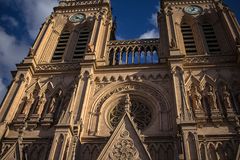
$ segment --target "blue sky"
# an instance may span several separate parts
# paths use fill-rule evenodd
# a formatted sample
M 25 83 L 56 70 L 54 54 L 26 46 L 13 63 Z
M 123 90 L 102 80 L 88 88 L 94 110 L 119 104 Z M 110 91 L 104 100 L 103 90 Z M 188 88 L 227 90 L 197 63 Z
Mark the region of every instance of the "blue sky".
M 7 86 L 8 86 L 11 80 L 11 76 L 10 71 L 15 69 L 15 64 L 20 62 L 27 54 L 28 50 L 31 46 L 38 32 L 41 25 L 44 21 L 47 16 L 52 12 L 52 8 L 57 5 L 57 0 L 0 0 L 1 3 L 0 8 L 0 103 L 5 94 Z M 152 38 L 158 37 L 158 33 L 156 23 L 156 13 L 159 7 L 159 0 L 112 0 L 113 15 L 117 17 L 117 38 L 120 39 Z M 239 20 L 240 18 L 240 0 L 224 0 L 236 13 Z

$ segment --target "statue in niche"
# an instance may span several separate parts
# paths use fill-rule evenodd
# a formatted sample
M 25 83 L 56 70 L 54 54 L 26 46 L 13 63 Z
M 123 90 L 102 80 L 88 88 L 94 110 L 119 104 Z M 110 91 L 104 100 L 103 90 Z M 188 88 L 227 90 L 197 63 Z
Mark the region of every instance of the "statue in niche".
M 56 108 L 57 108 L 60 103 L 61 95 L 62 95 L 62 91 L 60 90 L 59 92 L 52 97 L 51 102 L 48 109 L 48 114 L 52 114 L 55 113 Z
M 205 95 L 207 99 L 208 104 L 211 109 L 217 109 L 217 105 L 216 100 L 216 98 L 217 100 L 216 95 L 212 86 L 208 84 L 209 85 L 206 85 L 205 91 Z
M 74 90 L 76 86 L 72 86 L 74 87 L 71 87 L 65 95 L 63 99 L 63 105 L 62 103 L 61 111 L 58 111 L 58 115 L 61 115 L 57 117 L 59 117 L 59 121 L 60 123 L 64 121 L 65 120 L 67 120 L 65 119 L 70 117 L 66 117 L 66 116 L 69 111 L 69 107 L 71 104 L 71 98 L 73 94 L 73 90 Z
M 223 85 L 222 90 L 223 102 L 226 109 L 230 109 L 232 107 L 231 102 L 231 95 L 228 90 L 228 87 L 225 85 Z
M 24 107 L 21 113 L 22 114 L 27 114 L 34 100 L 33 95 L 33 93 L 31 93 L 27 96 L 26 97 L 26 102 Z
M 192 86 L 190 92 L 190 96 L 192 99 L 192 104 L 194 109 L 199 110 L 199 109 L 202 110 L 202 101 L 201 103 L 202 96 L 199 92 L 197 86 Z
M 25 109 L 25 107 L 27 103 L 28 97 L 26 96 L 24 97 L 23 97 L 19 106 L 20 110 L 20 114 L 22 114 L 24 109 Z
M 39 116 L 42 112 L 45 104 L 47 100 L 46 95 L 47 94 L 43 93 L 42 94 L 39 101 L 37 105 L 34 113 L 39 114 Z

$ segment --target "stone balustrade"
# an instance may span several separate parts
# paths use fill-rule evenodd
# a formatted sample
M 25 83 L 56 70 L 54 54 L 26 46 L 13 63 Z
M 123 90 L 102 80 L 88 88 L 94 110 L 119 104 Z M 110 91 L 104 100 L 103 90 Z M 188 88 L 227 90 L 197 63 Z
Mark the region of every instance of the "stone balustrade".
M 123 65 L 142 64 L 158 64 L 159 62 L 159 43 L 160 45 L 159 39 L 147 39 L 145 40 L 133 40 L 125 41 L 127 40 L 121 41 L 122 40 L 110 41 L 108 44 L 108 50 L 107 48 L 109 59 L 109 65 L 113 66 L 114 65 Z

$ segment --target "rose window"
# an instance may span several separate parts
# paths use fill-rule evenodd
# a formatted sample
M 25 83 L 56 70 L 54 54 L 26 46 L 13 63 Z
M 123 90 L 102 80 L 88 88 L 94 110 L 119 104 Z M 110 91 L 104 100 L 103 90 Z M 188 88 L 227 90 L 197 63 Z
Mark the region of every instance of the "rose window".
M 137 128 L 141 130 L 145 129 L 149 124 L 151 122 L 152 116 L 151 111 L 148 106 L 147 106 L 143 103 L 132 99 L 131 101 L 130 114 L 133 118 L 133 121 L 137 124 Z M 109 115 L 110 121 L 111 126 L 114 128 L 116 127 L 122 118 L 123 114 L 124 116 L 125 109 L 125 105 L 124 100 L 122 100 L 111 110 Z

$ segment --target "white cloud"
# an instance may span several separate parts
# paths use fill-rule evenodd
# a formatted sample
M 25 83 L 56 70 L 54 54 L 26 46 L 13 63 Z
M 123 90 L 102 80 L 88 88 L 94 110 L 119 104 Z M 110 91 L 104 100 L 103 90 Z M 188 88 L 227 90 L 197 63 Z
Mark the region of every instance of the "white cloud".
M 124 40 L 124 38 L 120 35 L 116 35 L 116 40 Z
M 159 38 L 159 33 L 157 29 L 154 29 L 150 30 L 142 34 L 139 38 L 140 39 L 146 39 L 155 38 Z
M 0 81 L 0 105 L 2 101 L 4 96 L 5 96 L 6 91 L 6 87 L 3 82 L 1 78 Z
M 27 53 L 28 49 L 28 45 L 23 42 L 18 41 L 15 37 L 10 35 L 5 32 L 5 30 L 0 27 L 0 58 L 0 100 L 0 102 L 5 93 L 6 89 L 5 85 L 4 85 L 2 80 L 5 79 L 10 79 L 10 71 L 14 69 L 15 69 L 15 65 L 17 62 L 18 64 L 20 60 L 24 58 L 24 57 Z
M 21 4 L 22 11 L 23 11 L 27 26 L 28 32 L 32 39 L 35 39 L 41 25 L 44 21 L 46 17 L 50 15 L 50 14 L 53 10 L 53 7 L 57 5 L 57 0 L 21 0 L 17 0 L 17 2 L 20 6 Z
M 19 6 L 17 7 L 20 12 L 19 14 L 23 14 L 23 16 L 22 16 L 26 23 L 26 27 L 31 38 L 34 39 L 35 39 L 41 25 L 45 20 L 46 17 L 49 16 L 52 11 L 54 6 L 57 6 L 58 2 L 58 0 L 17 0 L 13 1 L 3 1 L 4 4 L 10 7 L 13 6 Z
M 153 26 L 157 28 L 158 26 L 157 17 L 157 13 L 153 13 L 150 19 L 149 18 L 149 22 L 153 25 L 155 25 Z
M 15 63 L 19 62 L 19 60 L 24 58 L 24 57 L 27 53 L 29 47 L 28 44 L 25 43 L 17 40 L 14 36 L 12 36 L 7 33 L 6 33 L 4 29 L 0 27 L 0 57 L 1 55 L 0 61 L 0 65 L 3 66 L 7 66 L 12 69 Z M 2 72 L 2 68 L 0 68 L 0 73 Z M 0 75 L 2 75 L 1 73 Z
M 18 21 L 13 17 L 7 15 L 3 15 L 3 17 L 2 15 L 0 19 L 4 22 L 9 23 L 10 26 L 17 27 L 18 25 Z
M 157 13 L 160 9 L 160 3 L 156 6 L 155 7 L 156 11 L 153 13 L 152 14 L 150 18 L 149 19 L 150 24 L 154 25 L 153 26 L 153 29 L 147 31 L 141 35 L 140 34 L 139 39 L 146 39 L 155 38 L 159 38 L 158 24 L 157 17 Z
M 6 91 L 6 88 L 3 82 L 3 79 L 10 79 L 10 71 L 14 69 L 15 69 L 15 64 L 18 63 L 27 55 L 30 44 L 28 44 L 18 39 L 15 36 L 8 34 L 2 27 L 0 23 L 0 101 L 1 101 Z M 50 15 L 51 11 L 53 11 L 53 7 L 57 5 L 57 0 L 39 0 L 41 1 L 35 0 L 16 0 L 14 1 L 3 1 L 4 4 L 9 7 L 17 5 L 20 12 L 19 13 L 25 21 L 26 23 L 26 27 L 30 37 L 34 40 L 36 38 L 37 34 L 38 33 L 42 23 L 44 22 L 46 17 Z M 18 22 L 14 19 L 11 17 L 4 16 L 6 17 L 1 17 L 3 21 L 8 21 L 13 27 L 17 27 Z M 21 37 L 22 40 L 25 37 Z

